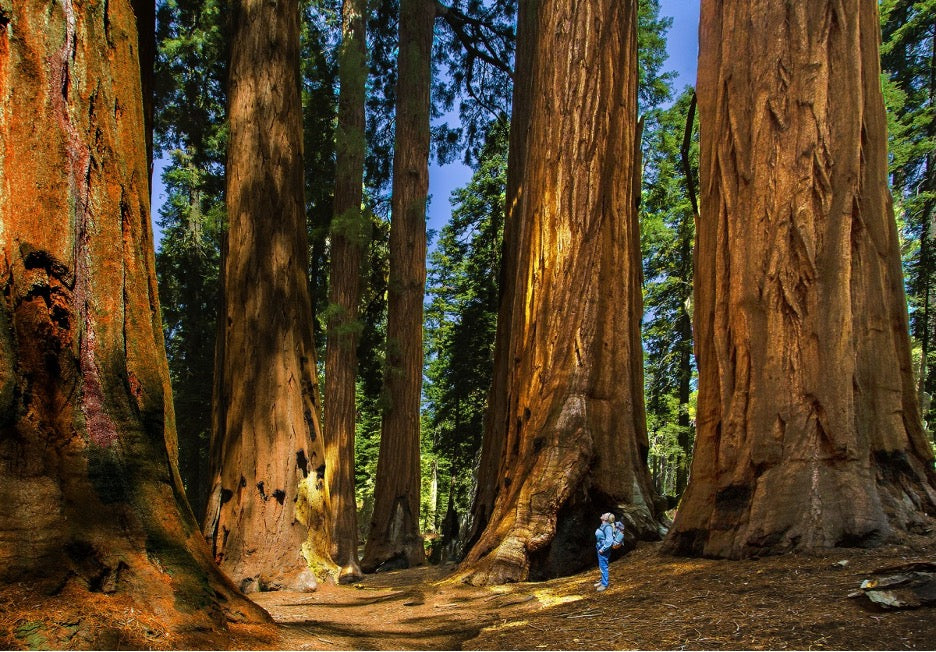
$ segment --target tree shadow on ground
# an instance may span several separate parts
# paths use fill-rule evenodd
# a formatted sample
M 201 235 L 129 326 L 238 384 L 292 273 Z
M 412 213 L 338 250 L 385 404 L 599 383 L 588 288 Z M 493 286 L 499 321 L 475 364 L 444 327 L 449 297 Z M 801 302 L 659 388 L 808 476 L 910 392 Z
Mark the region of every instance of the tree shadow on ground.
M 875 569 L 916 560 L 936 560 L 936 531 L 904 545 L 873 549 L 832 549 L 814 554 L 793 554 L 737 561 L 683 558 L 660 555 L 658 543 L 641 543 L 637 549 L 611 565 L 611 586 L 607 592 L 595 592 L 597 569 L 564 578 L 491 587 L 474 587 L 447 579 L 455 567 L 423 567 L 367 576 L 364 581 L 351 587 L 322 586 L 314 595 L 274 593 L 253 596 L 283 627 L 283 644 L 288 649 L 502 649 L 931 649 L 936 636 L 936 621 L 932 608 L 880 611 L 849 597 Z

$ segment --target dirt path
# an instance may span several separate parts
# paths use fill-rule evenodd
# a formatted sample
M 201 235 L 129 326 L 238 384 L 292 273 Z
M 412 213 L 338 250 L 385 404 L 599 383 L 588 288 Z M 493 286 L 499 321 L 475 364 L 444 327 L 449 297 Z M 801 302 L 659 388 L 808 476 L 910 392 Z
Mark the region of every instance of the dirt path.
M 837 549 L 814 555 L 803 554 L 738 561 L 675 558 L 659 554 L 659 544 L 644 544 L 611 565 L 611 587 L 601 594 L 594 590 L 597 569 L 541 583 L 521 583 L 496 587 L 473 587 L 447 579 L 455 567 L 425 567 L 368 576 L 355 586 L 322 586 L 312 594 L 281 592 L 250 594 L 275 618 L 277 625 L 231 625 L 230 630 L 176 631 L 152 614 L 138 612 L 121 596 L 81 593 L 83 612 L 76 616 L 69 590 L 48 597 L 15 586 L 0 594 L 0 649 L 140 649 L 431 650 L 752 649 L 936 649 L 936 608 L 881 611 L 862 600 L 848 597 L 876 570 L 916 561 L 936 562 L 936 528 L 929 535 L 916 537 L 911 545 L 873 550 Z
M 553 600 L 550 592 L 541 585 L 531 584 L 502 587 L 475 587 L 444 580 L 454 566 L 417 568 L 374 575 L 351 587 L 322 586 L 313 594 L 281 592 L 251 596 L 284 627 L 285 647 L 292 649 L 395 649 L 430 649 L 447 650 L 462 649 L 466 642 L 478 636 L 484 627 L 506 622 L 523 622 L 523 617 Z
M 676 558 L 659 555 L 658 544 L 645 544 L 611 565 L 611 588 L 602 594 L 594 592 L 595 571 L 541 583 L 523 583 L 498 587 L 473 587 L 444 580 L 453 567 L 426 567 L 369 576 L 353 587 L 323 586 L 313 595 L 282 592 L 251 595 L 283 626 L 276 647 L 299 650 L 396 649 L 529 649 L 936 649 L 936 613 L 933 608 L 880 612 L 848 597 L 873 570 L 914 560 L 936 561 L 936 535 L 917 539 L 913 545 L 874 550 L 838 549 L 819 555 L 793 555 L 736 562 Z

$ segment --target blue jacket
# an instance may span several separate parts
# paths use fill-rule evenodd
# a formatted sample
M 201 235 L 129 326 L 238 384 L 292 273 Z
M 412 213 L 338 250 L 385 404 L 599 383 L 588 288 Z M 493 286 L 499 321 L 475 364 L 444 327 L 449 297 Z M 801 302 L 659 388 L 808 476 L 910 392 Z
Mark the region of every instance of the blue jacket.
M 613 544 L 613 526 L 607 522 L 602 522 L 598 529 L 595 531 L 596 541 L 596 545 L 598 552 L 604 554 L 609 550 Z

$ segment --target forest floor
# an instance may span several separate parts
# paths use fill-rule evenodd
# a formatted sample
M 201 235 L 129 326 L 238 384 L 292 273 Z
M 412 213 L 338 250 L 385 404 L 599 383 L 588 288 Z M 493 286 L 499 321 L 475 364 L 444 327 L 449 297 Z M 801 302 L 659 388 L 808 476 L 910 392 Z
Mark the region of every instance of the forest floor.
M 411 649 L 550 650 L 627 649 L 883 649 L 936 649 L 936 607 L 882 611 L 863 598 L 849 598 L 874 571 L 915 561 L 936 562 L 936 533 L 915 538 L 910 545 L 874 549 L 833 549 L 820 554 L 796 554 L 739 561 L 678 558 L 659 554 L 660 544 L 646 543 L 611 564 L 611 587 L 601 594 L 594 589 L 598 569 L 551 581 L 476 588 L 447 579 L 454 567 L 425 567 L 372 575 L 353 587 L 322 586 L 313 594 L 278 592 L 251 596 L 281 625 L 281 636 L 274 645 L 293 650 Z
M 476 588 L 450 579 L 454 565 L 432 566 L 375 574 L 352 586 L 321 585 L 314 593 L 277 592 L 255 593 L 250 596 L 273 616 L 276 625 L 232 625 L 227 632 L 201 631 L 193 636 L 176 633 L 158 623 L 149 623 L 141 636 L 139 618 L 121 623 L 106 648 L 345 650 L 426 650 L 755 649 L 790 649 L 891 650 L 936 648 L 936 606 L 882 611 L 863 598 L 849 598 L 876 571 L 913 562 L 936 562 L 935 530 L 904 545 L 873 549 L 832 549 L 819 554 L 795 554 L 738 561 L 680 558 L 660 554 L 660 543 L 646 543 L 611 564 L 611 586 L 606 592 L 596 592 L 597 568 L 555 580 Z M 0 618 L 0 648 L 98 648 L 87 639 L 35 639 L 28 629 L 31 621 L 48 620 L 50 607 L 37 605 L 31 618 Z M 13 596 L 0 596 L 0 604 L 20 600 Z

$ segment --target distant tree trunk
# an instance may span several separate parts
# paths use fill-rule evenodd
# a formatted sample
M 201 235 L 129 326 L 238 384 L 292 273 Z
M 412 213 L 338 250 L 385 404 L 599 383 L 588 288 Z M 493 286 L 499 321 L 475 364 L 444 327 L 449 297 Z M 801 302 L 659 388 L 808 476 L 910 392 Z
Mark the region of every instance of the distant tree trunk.
M 425 553 L 419 529 L 420 481 L 420 409 L 423 363 L 422 321 L 426 268 L 426 232 L 425 215 L 428 190 L 428 164 L 430 137 L 430 118 L 431 53 L 435 12 L 435 0 L 400 0 L 400 15 L 397 95 L 390 240 L 389 246 L 390 268 L 388 299 L 387 347 L 384 393 L 387 404 L 384 410 L 375 488 L 375 505 L 361 567 L 369 573 L 391 558 L 409 566 L 425 563 Z
M 639 536 L 657 537 L 652 483 L 646 464 L 647 452 L 639 323 L 642 310 L 639 245 L 635 197 L 636 77 L 636 1 L 524 0 L 519 9 L 517 66 L 508 175 L 504 290 L 499 319 L 494 384 L 479 483 L 492 481 L 489 465 L 497 463 L 496 491 L 479 486 L 481 500 L 495 499 L 491 508 L 476 509 L 475 518 L 489 521 L 461 567 L 467 581 L 478 584 L 539 579 L 573 572 L 593 563 L 594 532 L 601 512 L 612 510 L 625 517 Z
M 360 330 L 358 319 L 360 296 L 362 255 L 367 225 L 361 211 L 365 149 L 365 83 L 367 78 L 366 43 L 366 0 L 345 0 L 343 4 L 343 33 L 339 62 L 340 83 L 334 216 L 332 221 L 329 299 L 330 309 L 327 337 L 325 415 L 326 419 L 326 483 L 329 488 L 333 513 L 333 537 L 332 558 L 341 567 L 340 582 L 351 582 L 361 578 L 357 549 L 358 545 L 355 485 L 355 445 L 357 352 Z
M 681 310 L 676 324 L 679 340 L 677 348 L 679 355 L 679 368 L 678 398 L 679 402 L 678 425 L 678 443 L 680 454 L 675 476 L 675 496 L 680 498 L 687 488 L 689 473 L 689 464 L 691 451 L 689 405 L 691 394 L 692 364 L 692 324 L 688 306 L 689 292 L 687 291 L 683 310 Z M 680 155 L 687 193 L 692 209 L 691 222 L 683 218 L 678 233 L 679 240 L 680 278 L 687 283 L 691 283 L 693 259 L 692 247 L 694 231 L 694 225 L 699 219 L 697 199 L 692 161 L 690 155 L 697 103 L 697 96 L 693 92 L 687 113 L 683 142 L 680 151 Z
M 679 338 L 678 352 L 679 356 L 678 367 L 679 380 L 678 385 L 678 394 L 679 408 L 677 424 L 679 428 L 677 442 L 680 450 L 680 454 L 675 476 L 675 496 L 679 498 L 685 491 L 688 483 L 691 446 L 690 438 L 691 430 L 691 422 L 689 412 L 689 406 L 691 394 L 691 388 L 692 368 L 691 364 L 692 342 L 691 319 L 687 311 L 679 315 L 676 326 Z M 691 251 L 684 251 L 686 266 L 691 266 L 692 259 Z M 691 243 L 687 242 L 685 249 L 691 250 Z
M 298 80 L 299 12 L 297 0 L 272 4 L 258 0 L 240 0 L 234 3 L 229 86 L 230 135 L 227 166 L 227 202 L 229 225 L 223 270 L 224 295 L 214 404 L 217 411 L 212 447 L 212 484 L 204 530 L 219 563 L 245 590 L 307 587 L 309 564 L 321 572 L 334 570 L 330 555 L 330 525 L 323 444 L 320 432 L 311 308 L 307 276 L 308 254 L 303 195 L 302 135 Z
M 204 517 L 211 483 L 210 474 L 210 440 L 212 411 L 205 409 L 206 398 L 210 402 L 213 374 L 213 357 L 216 328 L 201 328 L 199 322 L 208 319 L 213 326 L 218 315 L 204 307 L 207 302 L 217 304 L 217 294 L 206 292 L 209 279 L 216 279 L 216 271 L 210 268 L 207 258 L 197 245 L 189 245 L 184 254 L 187 272 L 180 280 L 179 294 L 186 313 L 183 328 L 186 332 L 180 347 L 185 368 L 174 378 L 175 402 L 177 418 L 182 413 L 186 414 L 187 433 L 182 430 L 182 418 L 178 418 L 180 445 L 180 473 L 186 485 L 186 493 L 196 518 L 200 522 Z M 195 216 L 200 209 L 199 193 L 195 192 L 191 197 L 190 209 Z
M 80 4 L 64 0 L 52 3 L 0 2 L 0 316 L 0 591 L 5 596 L 4 617 L 16 620 L 16 608 L 40 609 L 45 596 L 69 596 L 57 602 L 56 622 L 79 624 L 78 639 L 89 647 L 111 647 L 115 630 L 125 627 L 119 616 L 131 607 L 146 621 L 174 629 L 183 648 L 196 644 L 187 633 L 224 624 L 225 619 L 267 620 L 266 613 L 245 599 L 214 565 L 184 495 L 177 469 L 176 434 L 155 277 L 136 27 L 128 0 Z M 40 634 L 51 648 L 68 647 L 51 618 Z M 132 648 L 152 644 L 142 638 L 121 642 Z M 11 596 L 29 590 L 28 605 Z M 122 596 L 111 604 L 93 594 Z
M 922 326 L 919 330 L 919 336 L 921 351 L 921 361 L 919 371 L 918 392 L 918 400 L 922 414 L 926 414 L 926 392 L 928 372 L 928 360 L 930 348 L 929 342 L 931 325 L 930 308 L 930 300 L 931 290 L 929 280 L 931 274 L 930 269 L 932 265 L 931 258 L 931 250 L 932 240 L 931 229 L 932 223 L 925 214 L 921 223 L 918 264 L 920 278 L 922 279 L 921 288 L 922 307 L 920 309 L 922 313 Z
M 733 558 L 798 549 L 879 544 L 913 528 L 936 504 L 932 450 L 923 435 L 911 370 L 907 319 L 895 221 L 888 191 L 884 109 L 880 88 L 877 4 L 865 1 L 791 3 L 702 1 L 698 90 L 701 131 L 701 217 L 698 229 L 695 298 L 695 328 L 699 374 L 696 447 L 690 483 L 665 547 L 674 552 Z
M 936 152 L 930 151 L 925 159 L 923 188 L 928 192 L 928 199 L 923 202 L 922 221 L 923 228 L 920 239 L 920 257 L 921 275 L 925 279 L 923 283 L 924 315 L 921 342 L 921 361 L 918 396 L 922 414 L 927 418 L 932 398 L 934 384 L 929 370 L 928 359 L 931 346 L 933 323 L 931 306 L 934 276 L 932 256 L 934 233 L 934 220 L 936 220 Z M 929 71 L 929 87 L 928 98 L 930 107 L 936 106 L 936 23 L 931 28 Z M 931 120 L 926 135 L 931 143 L 936 138 L 936 120 Z M 931 438 L 936 444 L 936 424 L 932 424 L 929 429 Z
M 438 458 L 433 458 L 431 462 L 430 496 L 429 501 L 429 513 L 426 518 L 426 529 L 433 533 L 438 533 L 439 529 L 438 516 L 438 501 L 439 497 L 438 484 Z

